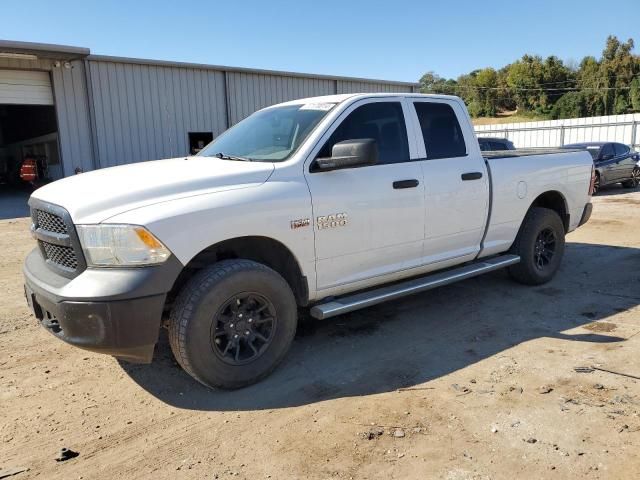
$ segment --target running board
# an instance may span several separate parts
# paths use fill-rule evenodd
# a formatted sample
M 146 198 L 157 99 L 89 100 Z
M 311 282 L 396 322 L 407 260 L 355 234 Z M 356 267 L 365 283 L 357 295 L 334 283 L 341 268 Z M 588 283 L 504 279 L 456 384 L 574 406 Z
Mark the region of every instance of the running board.
M 322 304 L 315 305 L 311 310 L 311 316 L 318 319 L 325 319 L 342 314 L 381 303 L 453 283 L 516 264 L 520 261 L 520 257 L 516 255 L 502 255 L 485 260 L 481 260 L 441 272 L 430 274 L 426 276 L 364 292 L 338 298 Z

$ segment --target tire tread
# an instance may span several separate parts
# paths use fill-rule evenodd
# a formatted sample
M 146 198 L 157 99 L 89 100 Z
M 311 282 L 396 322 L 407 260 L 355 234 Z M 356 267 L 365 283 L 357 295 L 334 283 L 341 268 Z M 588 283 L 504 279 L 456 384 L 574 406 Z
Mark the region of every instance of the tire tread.
M 200 299 L 217 284 L 232 274 L 236 272 L 261 270 L 279 275 L 270 268 L 255 261 L 244 259 L 235 259 L 233 260 L 223 260 L 203 269 L 197 273 L 185 284 L 177 297 L 174 305 L 170 312 L 169 321 L 168 336 L 171 349 L 178 364 L 192 377 L 206 386 L 211 386 L 199 376 L 191 365 L 187 353 L 187 326 Z
M 533 235 L 537 236 L 540 224 L 546 222 L 555 223 L 562 236 L 564 236 L 564 228 L 561 218 L 555 211 L 541 207 L 533 207 L 526 214 L 522 225 L 509 252 L 521 256 L 521 262 L 508 268 L 508 272 L 511 277 L 518 282 L 528 285 L 539 285 L 548 281 L 554 276 L 555 271 L 549 276 L 542 276 L 533 269 L 528 258 L 523 258 L 523 250 L 525 250 L 525 242 L 530 242 Z M 556 253 L 562 257 L 564 250 L 564 237 L 562 241 L 561 251 Z

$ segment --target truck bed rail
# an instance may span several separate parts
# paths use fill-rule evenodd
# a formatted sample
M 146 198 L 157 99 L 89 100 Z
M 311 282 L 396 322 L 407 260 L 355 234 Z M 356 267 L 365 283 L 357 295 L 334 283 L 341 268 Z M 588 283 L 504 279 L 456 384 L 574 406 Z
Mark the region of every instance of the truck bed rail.
M 512 158 L 551 154 L 559 154 L 581 152 L 585 150 L 576 149 L 554 148 L 540 147 L 542 148 L 526 148 L 511 150 L 505 150 L 485 151 L 481 152 L 483 157 L 488 160 L 502 158 Z

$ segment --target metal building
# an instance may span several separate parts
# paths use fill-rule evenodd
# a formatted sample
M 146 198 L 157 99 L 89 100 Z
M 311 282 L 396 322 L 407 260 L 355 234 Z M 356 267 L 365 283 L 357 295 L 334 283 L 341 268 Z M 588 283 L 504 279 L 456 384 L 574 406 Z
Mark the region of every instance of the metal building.
M 46 174 L 52 179 L 98 168 L 148 160 L 185 155 L 196 150 L 229 127 L 260 108 L 292 99 L 328 94 L 358 92 L 417 92 L 418 84 L 410 83 L 172 62 L 91 55 L 89 49 L 76 47 L 0 40 L 0 177 L 12 175 L 25 156 L 39 157 L 46 166 Z

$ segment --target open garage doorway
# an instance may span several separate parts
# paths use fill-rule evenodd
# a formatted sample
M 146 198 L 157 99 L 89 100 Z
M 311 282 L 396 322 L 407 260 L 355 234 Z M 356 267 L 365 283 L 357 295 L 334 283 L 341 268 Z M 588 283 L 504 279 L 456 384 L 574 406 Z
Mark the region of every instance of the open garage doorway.
M 15 187 L 23 186 L 19 176 L 20 166 L 26 158 L 34 159 L 37 164 L 39 184 L 61 178 L 63 173 L 59 149 L 56 115 L 49 73 L 38 71 L 0 70 L 0 183 Z
M 5 181 L 10 184 L 16 185 L 19 180 L 19 169 L 25 158 L 32 158 L 37 161 L 39 178 L 44 182 L 58 179 L 62 177 L 62 168 L 58 146 L 58 138 L 55 107 L 39 105 L 0 105 L 0 157 L 4 166 Z
M 57 121 L 50 76 L 49 72 L 20 70 L 10 70 L 0 69 L 0 219 L 28 216 L 27 199 L 33 189 L 47 182 L 61 178 L 63 173 L 59 149 Z M 20 179 L 20 168 L 25 159 L 32 159 L 37 164 L 38 178 L 34 181 L 28 183 Z

